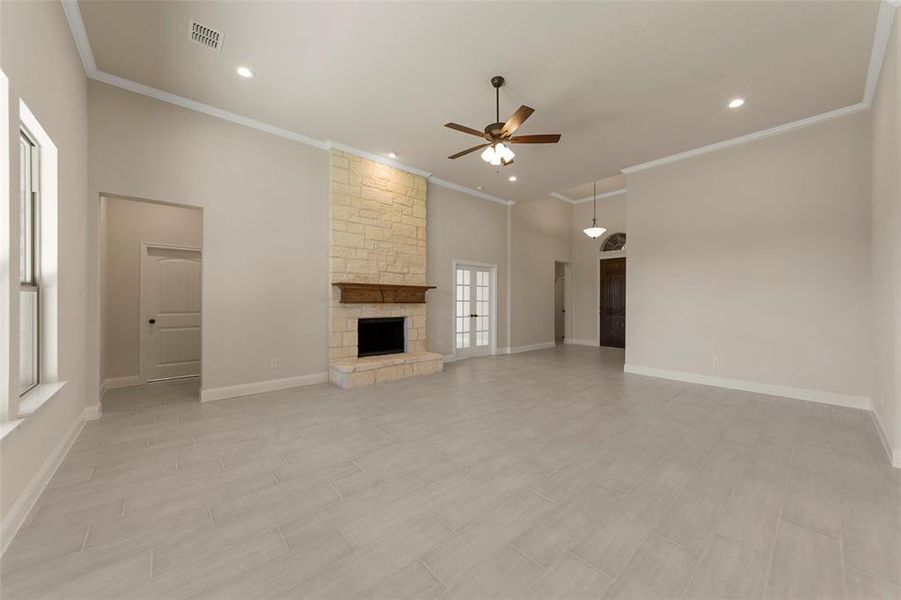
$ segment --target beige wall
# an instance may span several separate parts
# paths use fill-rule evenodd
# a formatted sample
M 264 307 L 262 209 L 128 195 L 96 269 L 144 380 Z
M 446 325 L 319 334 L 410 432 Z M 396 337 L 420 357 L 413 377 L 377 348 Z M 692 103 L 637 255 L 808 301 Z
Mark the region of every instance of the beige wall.
M 16 431 L 4 438 L 0 447 L 0 470 L 3 474 L 0 489 L 0 513 L 5 520 L 14 503 L 71 427 L 79 421 L 84 408 L 97 400 L 86 395 L 86 251 L 84 229 L 86 214 L 87 130 L 86 82 L 60 2 L 0 2 L 0 65 L 10 80 L 10 148 L 17 148 L 19 97 L 24 100 L 58 148 L 58 190 L 59 274 L 58 303 L 59 379 L 68 381 L 62 391 L 25 420 Z M 12 225 L 10 264 L 18 264 L 18 206 L 12 201 L 10 215 L 4 215 L 3 222 Z M 9 323 L 18 323 L 18 294 L 11 294 Z M 18 287 L 17 273 L 7 265 L 0 265 L 0 272 Z M 18 336 L 13 329 L 11 363 L 17 364 Z M 10 389 L 1 391 L 4 395 L 17 388 L 17 371 L 12 369 L 9 377 Z M 18 151 L 10 153 L 10 173 L 18 173 Z M 18 177 L 10 180 L 10 198 L 18 198 Z
M 103 332 L 102 379 L 138 376 L 140 371 L 140 249 L 142 243 L 153 243 L 200 248 L 202 244 L 202 211 L 195 208 L 188 208 L 114 198 L 103 198 L 105 237 L 102 243 L 104 271 Z
M 871 395 L 871 359 L 869 309 L 869 155 L 868 114 L 858 114 L 748 144 L 628 175 L 628 294 L 626 364 L 856 396 Z M 714 355 L 720 358 L 719 368 L 712 365 Z
M 537 344 L 554 342 L 554 261 L 572 262 L 572 205 L 552 198 L 542 199 L 514 204 L 511 211 L 512 221 L 510 267 L 512 287 L 511 292 L 511 347 L 516 348 Z
M 627 198 L 626 193 L 597 200 L 597 209 L 598 224 L 607 229 L 603 237 L 595 240 L 588 237 L 581 231 L 590 225 L 593 213 L 593 206 L 590 201 L 573 206 L 572 234 L 573 238 L 573 262 L 572 341 L 577 343 L 597 345 L 599 341 L 598 304 L 598 261 L 602 255 L 599 250 L 608 235 L 618 232 L 626 232 L 626 214 Z M 625 256 L 621 251 L 607 256 Z
M 203 225 L 203 390 L 275 379 L 325 373 L 327 365 L 327 314 L 328 154 L 321 150 L 98 83 L 89 83 L 90 170 L 89 191 L 94 252 L 100 252 L 96 235 L 100 193 L 198 206 L 204 208 Z M 280 360 L 278 369 L 269 369 L 272 358 Z M 99 295 L 96 273 L 91 287 Z M 97 305 L 94 322 L 100 322 Z
M 872 233 L 871 248 L 873 295 L 872 323 L 875 347 L 873 404 L 889 443 L 897 455 L 901 449 L 901 333 L 901 167 L 901 84 L 901 31 L 896 15 L 872 110 L 872 206 L 871 223 Z
M 429 183 L 428 190 L 428 227 L 429 233 L 427 282 L 438 287 L 428 292 L 428 350 L 447 356 L 454 353 L 452 312 L 454 299 L 453 278 L 453 260 L 470 261 L 497 265 L 497 348 L 507 347 L 507 220 L 508 208 L 500 204 L 476 198 L 467 194 Z

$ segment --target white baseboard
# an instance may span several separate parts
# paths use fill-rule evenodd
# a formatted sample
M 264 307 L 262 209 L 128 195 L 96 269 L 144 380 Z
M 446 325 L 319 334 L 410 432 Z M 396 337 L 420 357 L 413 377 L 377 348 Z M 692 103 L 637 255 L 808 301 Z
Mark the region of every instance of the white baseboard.
M 572 338 L 565 338 L 564 343 L 568 344 L 588 346 L 599 347 L 599 344 L 597 340 L 582 339 Z
M 214 401 L 292 388 L 328 382 L 328 372 L 323 372 L 307 375 L 242 384 L 205 389 L 201 390 L 201 402 Z
M 844 407 L 867 410 L 871 410 L 871 398 L 822 391 L 719 377 L 693 373 L 626 364 L 623 370 L 628 373 L 699 384 L 750 392 L 803 400 Z
M 25 521 L 40 496 L 65 458 L 84 426 L 86 421 L 94 418 L 97 407 L 86 407 L 65 433 L 62 438 L 21 494 L 0 524 L 0 556 L 4 553 Z
M 537 350 L 552 348 L 556 346 L 556 341 L 549 341 L 551 342 L 546 342 L 522 346 L 505 348 L 501 351 L 503 349 L 498 349 L 498 353 L 512 354 Z
M 98 402 L 93 405 L 86 407 L 83 412 L 85 420 L 88 421 L 97 420 L 101 418 L 102 414 L 102 406 L 100 402 Z
M 103 380 L 100 387 L 100 393 L 101 399 L 108 390 L 113 389 L 136 386 L 144 383 L 139 374 L 134 376 L 129 376 L 109 378 Z
M 875 409 L 870 412 L 876 429 L 879 435 L 887 456 L 893 467 L 897 468 L 901 468 L 901 450 L 894 450 L 891 446 L 887 437 L 878 413 Z

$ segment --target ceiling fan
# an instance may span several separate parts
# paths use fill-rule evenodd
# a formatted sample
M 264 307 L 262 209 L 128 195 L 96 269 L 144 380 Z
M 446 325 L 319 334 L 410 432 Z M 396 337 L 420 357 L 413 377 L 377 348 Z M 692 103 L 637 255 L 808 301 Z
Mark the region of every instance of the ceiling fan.
M 484 161 L 495 166 L 507 166 L 513 162 L 515 155 L 509 144 L 525 143 L 534 144 L 557 143 L 561 139 L 561 134 L 539 134 L 514 136 L 513 134 L 533 113 L 534 109 L 524 105 L 520 106 L 505 123 L 499 121 L 499 88 L 504 85 L 505 79 L 501 76 L 493 76 L 490 82 L 496 91 L 496 122 L 489 124 L 481 131 L 452 122 L 445 124 L 445 127 L 482 138 L 487 141 L 447 157 L 452 160 L 484 148 L 481 157 Z

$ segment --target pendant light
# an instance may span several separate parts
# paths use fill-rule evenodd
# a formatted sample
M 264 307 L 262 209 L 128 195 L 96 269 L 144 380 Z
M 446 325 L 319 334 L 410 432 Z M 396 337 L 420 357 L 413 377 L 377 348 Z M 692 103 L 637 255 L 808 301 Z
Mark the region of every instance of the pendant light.
M 592 224 L 589 228 L 583 229 L 583 233 L 590 238 L 595 239 L 600 237 L 606 232 L 606 228 L 600 227 L 597 225 L 596 212 L 596 181 L 593 183 L 594 187 L 593 198 L 594 206 Z

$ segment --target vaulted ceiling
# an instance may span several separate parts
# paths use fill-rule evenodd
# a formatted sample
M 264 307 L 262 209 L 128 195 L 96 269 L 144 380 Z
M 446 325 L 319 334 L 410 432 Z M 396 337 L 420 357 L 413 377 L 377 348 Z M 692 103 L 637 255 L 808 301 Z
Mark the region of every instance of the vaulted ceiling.
M 79 4 L 98 70 L 320 140 L 331 140 L 380 156 L 395 151 L 397 160 L 455 183 L 515 201 L 563 191 L 575 199 L 586 190 L 584 183 L 618 175 L 622 168 L 858 103 L 862 100 L 879 8 L 876 1 L 747 2 L 447 3 L 361 3 L 122 1 L 87 1 Z M 494 120 L 494 98 L 489 79 L 499 73 L 508 79 L 499 99 L 502 119 L 523 103 L 537 111 L 518 133 L 562 133 L 559 145 L 517 146 L 515 164 L 498 170 L 481 161 L 477 153 L 452 161 L 445 157 L 479 140 L 442 127 L 448 120 L 480 128 Z M 216 28 L 224 34 L 220 53 L 188 41 L 191 19 Z M 744 107 L 732 111 L 725 105 L 736 95 L 747 99 Z M 239 64 L 251 68 L 255 77 L 245 80 L 234 73 Z

